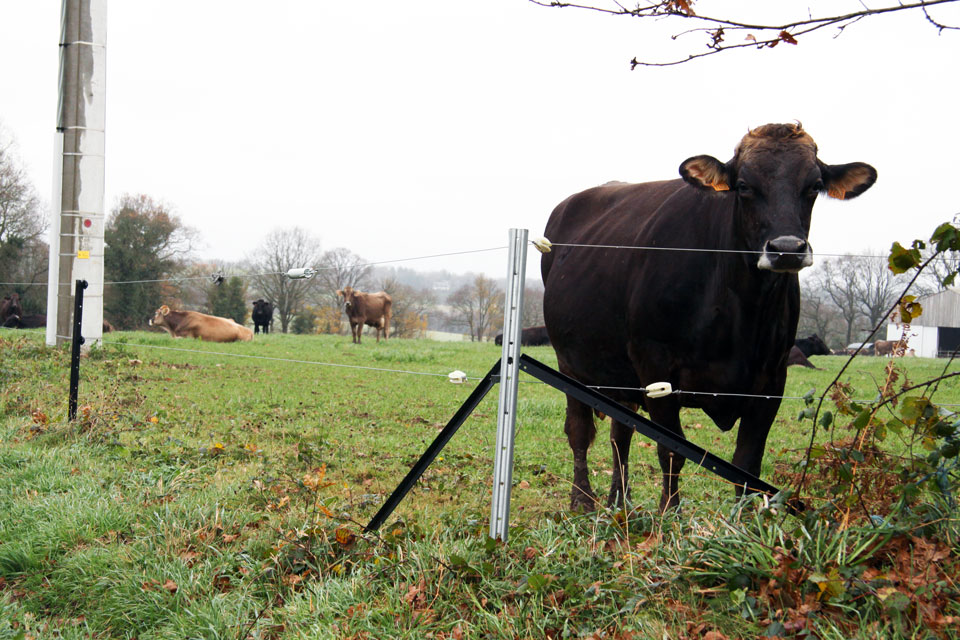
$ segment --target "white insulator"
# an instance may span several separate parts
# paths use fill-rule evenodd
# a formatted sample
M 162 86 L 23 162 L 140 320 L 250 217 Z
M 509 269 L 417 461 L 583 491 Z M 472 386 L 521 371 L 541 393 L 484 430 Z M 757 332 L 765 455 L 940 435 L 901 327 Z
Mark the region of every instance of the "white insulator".
M 538 250 L 542 253 L 549 253 L 552 247 L 552 243 L 545 237 L 541 237 L 533 240 L 532 243 L 535 247 Z
M 672 385 L 668 382 L 658 382 L 647 385 L 645 389 L 648 398 L 657 398 L 669 395 L 673 392 Z
M 286 272 L 285 276 L 291 279 L 309 279 L 313 277 L 317 273 L 314 269 L 307 267 L 309 268 L 297 268 L 291 269 L 287 272 Z
M 467 382 L 467 375 L 464 371 L 456 370 L 448 374 L 448 378 L 450 382 L 457 384 L 462 384 Z

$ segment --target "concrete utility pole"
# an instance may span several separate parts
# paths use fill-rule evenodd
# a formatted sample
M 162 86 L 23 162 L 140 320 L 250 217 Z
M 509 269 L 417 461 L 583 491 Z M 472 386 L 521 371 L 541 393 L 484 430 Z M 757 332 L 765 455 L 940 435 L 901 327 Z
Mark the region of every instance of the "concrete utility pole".
M 89 286 L 85 293 L 82 333 L 88 345 L 102 338 L 103 300 L 105 101 L 106 65 L 106 26 L 107 0 L 62 0 L 59 85 L 49 263 L 46 342 L 50 345 L 63 343 L 72 337 L 71 312 L 73 308 L 73 288 L 75 280 L 86 280 Z

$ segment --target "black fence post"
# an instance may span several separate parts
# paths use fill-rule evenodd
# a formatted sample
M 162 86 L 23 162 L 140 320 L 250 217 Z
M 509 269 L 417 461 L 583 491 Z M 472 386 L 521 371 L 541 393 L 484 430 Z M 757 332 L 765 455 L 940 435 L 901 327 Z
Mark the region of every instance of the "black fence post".
M 73 421 L 76 417 L 78 399 L 79 371 L 81 346 L 84 342 L 81 332 L 84 290 L 89 286 L 86 280 L 75 280 L 75 302 L 73 319 L 72 347 L 68 413 L 68 420 Z

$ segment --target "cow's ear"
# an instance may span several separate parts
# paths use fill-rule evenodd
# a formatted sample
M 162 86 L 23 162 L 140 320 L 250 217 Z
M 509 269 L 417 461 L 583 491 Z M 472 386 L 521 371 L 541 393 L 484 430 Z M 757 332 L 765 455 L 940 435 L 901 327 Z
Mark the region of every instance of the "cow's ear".
M 701 155 L 687 159 L 680 165 L 679 172 L 683 179 L 688 183 L 699 188 L 710 188 L 716 191 L 728 191 L 733 181 L 727 166 L 712 156 L 706 155 Z
M 159 310 L 161 314 L 161 315 L 166 316 L 170 313 L 170 308 L 166 305 L 162 305 Z
M 824 191 L 831 197 L 842 200 L 853 198 L 863 193 L 873 185 L 877 178 L 877 170 L 867 163 L 857 162 L 840 165 L 828 165 L 821 162 L 819 163 L 824 184 Z

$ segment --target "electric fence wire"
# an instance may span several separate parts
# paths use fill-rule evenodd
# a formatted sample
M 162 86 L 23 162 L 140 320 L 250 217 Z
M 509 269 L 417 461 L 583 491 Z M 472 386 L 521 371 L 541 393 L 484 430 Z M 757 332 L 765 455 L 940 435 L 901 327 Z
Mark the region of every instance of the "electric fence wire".
M 564 243 L 550 243 L 551 247 L 585 248 L 702 253 L 760 255 L 765 252 L 756 250 L 717 249 L 673 247 Z M 359 268 L 463 255 L 505 250 L 507 246 L 499 246 L 478 249 L 450 252 L 360 263 L 354 266 Z M 179 276 L 164 278 L 123 281 L 105 281 L 103 286 L 168 282 L 180 283 L 197 280 L 209 280 L 211 275 L 203 276 Z M 813 253 L 812 258 L 826 258 L 881 259 L 886 260 L 888 256 L 881 255 Z M 260 273 L 223 274 L 227 277 L 249 278 L 276 275 L 284 275 L 284 272 L 264 272 Z M 21 287 L 36 286 L 48 286 L 47 282 L 0 282 L 0 286 L 17 286 Z M 340 267 L 321 267 L 312 269 L 317 272 L 335 270 Z M 941 258 L 939 261 L 953 263 L 958 262 L 956 258 Z M 785 255 L 805 255 L 786 252 L 781 252 Z M 537 241 L 531 241 L 530 244 L 537 246 Z M 61 287 L 73 283 L 60 283 Z
M 218 351 L 203 350 L 128 342 L 100 340 L 102 344 L 117 347 L 144 348 L 231 358 L 248 359 L 349 369 L 444 378 L 449 379 L 450 374 L 446 373 L 421 372 L 408 370 L 343 364 L 309 360 L 293 359 Z M 747 394 L 743 393 L 697 391 L 673 389 L 672 394 L 720 397 L 737 397 L 749 399 L 784 400 L 796 401 L 805 400 L 804 396 Z M 637 387 L 586 385 L 591 388 L 600 391 L 609 390 L 646 392 L 645 388 Z M 0 332 L 17 332 L 23 335 L 35 335 L 42 338 L 43 333 L 0 327 Z M 537 380 L 519 380 L 524 384 L 546 384 Z M 72 340 L 71 336 L 56 336 L 65 340 Z M 465 380 L 478 380 L 481 378 L 468 376 Z M 960 404 L 941 404 L 938 406 L 960 406 Z M 869 400 L 858 400 L 857 402 L 869 402 Z

